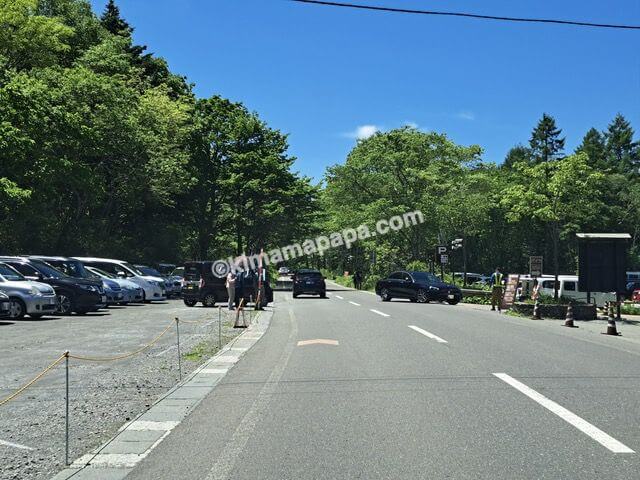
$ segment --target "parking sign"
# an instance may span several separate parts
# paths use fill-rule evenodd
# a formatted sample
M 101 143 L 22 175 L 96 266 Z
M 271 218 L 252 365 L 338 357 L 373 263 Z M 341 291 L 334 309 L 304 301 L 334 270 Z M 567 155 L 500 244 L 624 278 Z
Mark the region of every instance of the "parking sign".
M 530 256 L 530 275 L 533 276 L 541 276 L 543 272 L 543 257 L 541 256 Z

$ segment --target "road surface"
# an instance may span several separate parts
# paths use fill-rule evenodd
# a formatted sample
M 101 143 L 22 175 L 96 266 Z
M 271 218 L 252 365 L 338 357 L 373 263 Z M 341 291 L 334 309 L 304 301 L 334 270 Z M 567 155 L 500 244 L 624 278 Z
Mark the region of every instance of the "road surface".
M 326 300 L 313 297 L 293 299 L 290 293 L 278 291 L 271 328 L 192 413 L 127 476 L 127 480 L 190 479 L 465 479 L 640 479 L 640 345 L 575 329 L 556 327 L 458 305 L 434 304 L 421 305 L 403 301 L 384 303 L 372 294 L 334 287 Z

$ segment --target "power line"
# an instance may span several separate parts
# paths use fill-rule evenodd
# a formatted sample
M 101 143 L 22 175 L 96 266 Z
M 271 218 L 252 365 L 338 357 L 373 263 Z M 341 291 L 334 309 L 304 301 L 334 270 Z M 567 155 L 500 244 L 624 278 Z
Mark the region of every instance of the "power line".
M 318 5 L 387 12 L 413 14 L 431 15 L 461 17 L 488 20 L 516 22 L 554 24 L 600 28 L 621 29 L 640 30 L 640 25 L 609 24 L 553 19 L 529 18 L 511 17 L 486 15 L 458 12 L 406 9 L 389 7 L 366 5 L 319 0 L 289 0 L 294 2 Z

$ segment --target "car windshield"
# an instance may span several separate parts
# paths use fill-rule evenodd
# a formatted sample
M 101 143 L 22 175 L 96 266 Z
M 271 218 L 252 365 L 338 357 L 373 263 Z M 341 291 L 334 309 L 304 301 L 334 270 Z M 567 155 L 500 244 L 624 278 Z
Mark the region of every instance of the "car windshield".
M 316 278 L 317 278 L 321 277 L 321 273 L 317 271 L 304 271 L 297 273 L 298 278 L 299 277 Z
M 86 267 L 87 270 L 91 272 L 100 277 L 105 278 L 113 279 L 117 278 L 116 276 L 109 273 L 105 271 L 95 267 Z
M 163 276 L 160 272 L 155 269 L 149 267 L 139 266 L 138 269 L 140 271 L 145 275 L 159 277 Z
M 438 277 L 433 274 L 429 272 L 411 272 L 412 277 L 413 277 L 416 282 L 438 283 L 441 281 Z
M 59 261 L 46 262 L 66 275 L 76 278 L 85 278 L 88 276 L 86 271 L 83 265 L 80 261 L 72 260 L 63 260 Z
M 130 264 L 126 262 L 120 265 L 124 266 L 123 267 L 131 271 L 133 274 L 138 275 L 144 275 L 142 272 L 131 264 Z
M 4 264 L 0 264 L 0 277 L 6 281 L 21 281 L 26 280 L 24 276 L 11 267 Z
M 56 269 L 50 265 L 44 262 L 32 260 L 31 265 L 39 271 L 43 276 L 47 278 L 60 279 L 68 277 L 64 273 Z

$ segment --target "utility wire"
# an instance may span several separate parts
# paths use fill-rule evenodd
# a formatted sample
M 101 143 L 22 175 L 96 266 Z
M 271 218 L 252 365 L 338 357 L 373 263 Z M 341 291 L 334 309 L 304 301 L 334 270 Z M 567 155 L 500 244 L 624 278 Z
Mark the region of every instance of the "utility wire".
M 476 14 L 460 12 L 438 11 L 408 9 L 388 7 L 357 4 L 318 0 L 289 0 L 294 2 L 318 5 L 387 12 L 429 15 L 461 17 L 488 20 L 515 22 L 536 23 L 554 24 L 600 28 L 640 30 L 640 25 L 608 24 L 587 22 L 568 20 L 533 18 L 528 18 L 497 16 Z

